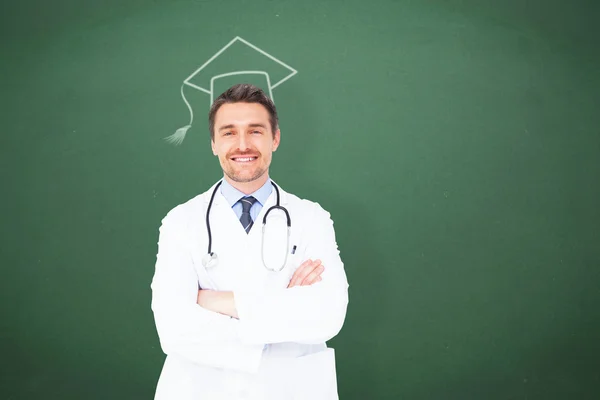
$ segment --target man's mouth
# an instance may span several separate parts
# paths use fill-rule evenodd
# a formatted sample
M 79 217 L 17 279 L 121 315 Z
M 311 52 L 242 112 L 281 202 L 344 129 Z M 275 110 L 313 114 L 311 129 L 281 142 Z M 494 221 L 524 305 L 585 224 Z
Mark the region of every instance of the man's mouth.
M 231 159 L 236 162 L 245 163 L 254 161 L 258 158 L 255 156 L 252 156 L 248 157 L 232 157 Z

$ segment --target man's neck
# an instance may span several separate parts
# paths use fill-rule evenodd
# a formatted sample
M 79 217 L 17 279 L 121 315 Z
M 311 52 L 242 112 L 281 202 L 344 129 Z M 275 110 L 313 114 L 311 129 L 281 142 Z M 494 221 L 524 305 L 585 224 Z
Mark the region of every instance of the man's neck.
M 238 182 L 231 180 L 227 175 L 223 175 L 229 184 L 241 192 L 247 195 L 251 194 L 255 192 L 259 189 L 266 183 L 269 178 L 268 172 L 264 174 L 264 175 L 257 179 L 253 181 L 249 182 Z

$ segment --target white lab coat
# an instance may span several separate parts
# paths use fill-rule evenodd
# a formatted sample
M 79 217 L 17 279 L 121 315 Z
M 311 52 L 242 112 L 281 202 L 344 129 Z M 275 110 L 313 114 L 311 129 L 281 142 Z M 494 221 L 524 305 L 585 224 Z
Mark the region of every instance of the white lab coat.
M 280 189 L 282 205 L 289 211 L 292 222 L 290 242 L 286 250 L 286 235 L 280 232 L 273 237 L 271 226 L 286 228 L 284 214 L 276 210 L 269 214 L 265 254 L 270 261 L 268 248 L 276 247 L 288 252 L 288 259 L 282 272 L 268 272 L 263 265 L 261 255 L 262 220 L 265 213 L 277 200 L 274 188 L 248 235 L 230 206 L 218 189 L 210 214 L 213 250 L 218 256 L 220 265 L 206 271 L 201 261 L 207 252 L 206 211 L 214 185 L 208 191 L 172 209 L 163 220 L 160 229 L 156 267 L 152 283 L 152 308 L 162 349 L 167 356 L 156 389 L 155 400 L 242 400 L 338 400 L 334 350 L 325 343 L 338 334 L 344 323 L 348 301 L 348 283 L 336 242 L 333 224 L 329 214 L 317 203 L 301 199 Z M 209 311 L 196 304 L 198 287 L 233 292 L 239 319 Z M 286 288 L 295 269 L 308 258 L 321 260 L 325 268 L 321 281 L 309 286 Z M 293 245 L 297 246 L 294 256 L 290 254 Z

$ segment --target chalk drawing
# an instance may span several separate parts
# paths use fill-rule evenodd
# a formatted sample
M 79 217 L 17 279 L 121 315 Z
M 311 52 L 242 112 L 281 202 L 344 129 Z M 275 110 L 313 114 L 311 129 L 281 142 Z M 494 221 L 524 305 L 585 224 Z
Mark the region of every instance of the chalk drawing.
M 187 133 L 193 122 L 193 111 L 191 106 L 185 96 L 184 87 L 187 86 L 201 91 L 211 96 L 209 108 L 213 103 L 215 95 L 214 90 L 214 83 L 217 79 L 230 76 L 241 75 L 265 75 L 268 88 L 268 95 L 274 102 L 273 89 L 274 89 L 294 76 L 298 72 L 296 70 L 265 51 L 252 44 L 240 37 L 237 36 L 204 63 L 187 78 L 183 82 L 180 91 L 182 98 L 189 110 L 190 114 L 190 120 L 189 124 L 177 129 L 175 133 L 165 138 L 166 141 L 175 145 L 180 145 L 183 141 Z M 210 80 L 210 84 L 208 88 L 196 85 L 190 81 L 236 42 L 240 42 L 289 70 L 290 72 L 287 76 L 272 84 L 271 79 L 268 72 L 256 70 L 242 70 L 215 75 Z

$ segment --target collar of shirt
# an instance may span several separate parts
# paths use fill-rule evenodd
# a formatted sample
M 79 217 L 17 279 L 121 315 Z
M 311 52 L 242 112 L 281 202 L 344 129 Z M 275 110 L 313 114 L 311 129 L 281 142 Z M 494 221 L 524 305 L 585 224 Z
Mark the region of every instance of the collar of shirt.
M 221 192 L 232 208 L 242 197 L 249 196 L 240 191 L 232 186 L 226 179 L 222 179 Z M 273 187 L 270 179 L 267 179 L 267 182 L 260 188 L 256 191 L 249 195 L 257 199 L 261 206 L 263 206 L 272 192 Z

